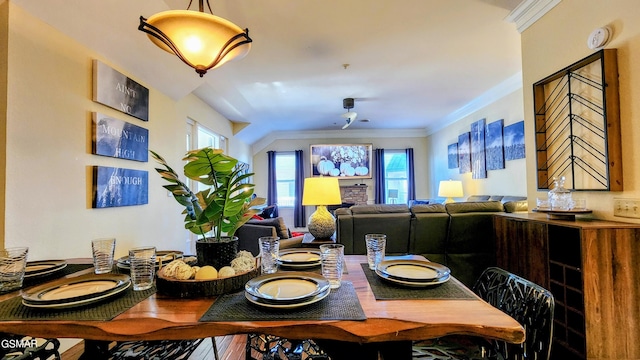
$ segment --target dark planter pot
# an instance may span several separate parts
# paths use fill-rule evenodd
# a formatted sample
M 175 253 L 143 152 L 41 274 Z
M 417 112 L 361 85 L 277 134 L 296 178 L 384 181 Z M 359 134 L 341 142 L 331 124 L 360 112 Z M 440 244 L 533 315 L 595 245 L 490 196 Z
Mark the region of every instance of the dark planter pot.
M 196 241 L 196 254 L 199 266 L 210 265 L 214 267 L 218 270 L 222 267 L 229 266 L 231 261 L 236 257 L 238 250 L 238 238 L 235 236 L 231 238 L 227 237 L 223 237 L 220 242 L 215 242 L 214 238 L 200 239 Z

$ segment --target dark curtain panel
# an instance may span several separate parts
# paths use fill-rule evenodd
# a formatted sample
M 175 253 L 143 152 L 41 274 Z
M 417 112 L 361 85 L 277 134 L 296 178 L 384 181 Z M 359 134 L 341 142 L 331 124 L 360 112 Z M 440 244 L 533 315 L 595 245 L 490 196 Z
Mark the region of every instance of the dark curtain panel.
M 375 168 L 376 168 L 374 192 L 375 194 L 375 204 L 383 204 L 385 201 L 385 191 L 386 193 L 385 184 L 385 179 L 384 156 L 384 149 L 375 149 L 374 154 Z
M 295 153 L 296 174 L 295 175 L 295 193 L 294 216 L 294 227 L 305 227 L 306 225 L 305 207 L 302 204 L 303 191 L 304 177 L 304 156 L 303 150 L 296 150 Z
M 267 199 L 267 205 L 275 205 L 277 201 L 277 194 L 276 171 L 276 151 L 267 151 L 268 161 L 268 176 Z
M 413 150 L 414 149 L 410 148 L 405 149 L 407 164 L 408 180 L 407 184 L 408 188 L 408 192 L 407 201 L 415 200 L 415 182 L 414 165 L 414 161 Z

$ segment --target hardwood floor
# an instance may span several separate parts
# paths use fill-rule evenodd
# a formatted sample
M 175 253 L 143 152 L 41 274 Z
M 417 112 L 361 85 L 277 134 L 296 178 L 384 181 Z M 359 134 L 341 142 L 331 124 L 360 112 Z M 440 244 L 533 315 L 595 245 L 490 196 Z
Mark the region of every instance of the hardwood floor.
M 219 356 L 219 360 L 245 360 L 245 355 L 246 335 L 229 335 L 231 336 L 216 337 L 216 342 Z M 195 351 L 187 360 L 215 360 L 211 341 L 203 341 L 199 347 Z M 84 347 L 84 343 L 82 342 L 65 351 L 61 356 L 62 360 L 78 360 L 82 354 Z

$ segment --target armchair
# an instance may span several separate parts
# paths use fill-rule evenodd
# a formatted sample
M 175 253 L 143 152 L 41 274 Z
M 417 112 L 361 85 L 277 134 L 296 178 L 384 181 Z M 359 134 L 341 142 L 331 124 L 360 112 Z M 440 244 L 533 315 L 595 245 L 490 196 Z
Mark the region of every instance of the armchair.
M 239 250 L 244 250 L 249 251 L 255 256 L 259 255 L 259 251 L 258 238 L 264 236 L 276 236 L 280 238 L 280 249 L 296 247 L 300 247 L 304 236 L 299 236 L 291 237 L 282 217 L 261 220 L 253 219 L 240 227 L 235 234 L 238 238 Z

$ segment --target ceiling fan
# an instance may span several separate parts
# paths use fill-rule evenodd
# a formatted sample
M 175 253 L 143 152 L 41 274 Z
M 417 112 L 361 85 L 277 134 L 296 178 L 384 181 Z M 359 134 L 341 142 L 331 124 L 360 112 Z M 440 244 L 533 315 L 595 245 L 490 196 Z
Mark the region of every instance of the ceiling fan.
M 352 98 L 346 98 L 344 99 L 343 100 L 343 107 L 348 110 L 347 111 L 346 113 L 342 114 L 342 117 L 346 119 L 346 123 L 342 128 L 342 129 L 346 129 L 348 127 L 353 123 L 357 116 L 357 113 L 351 110 L 354 106 L 354 99 Z

